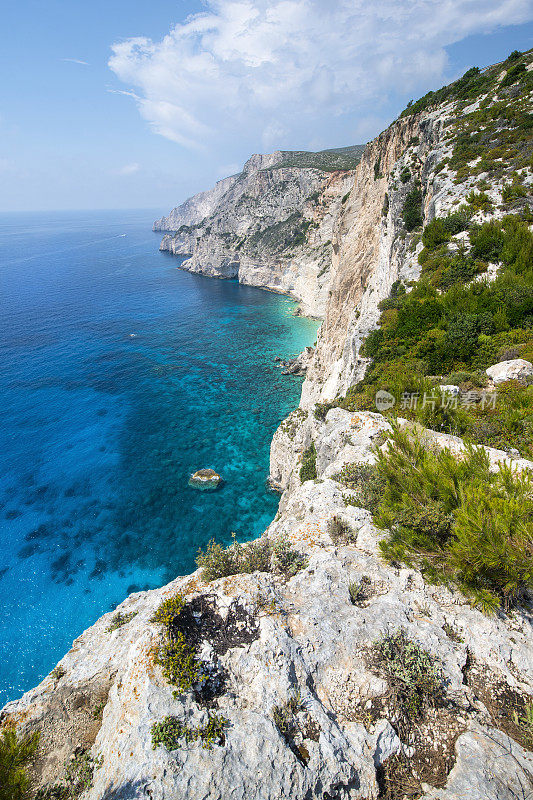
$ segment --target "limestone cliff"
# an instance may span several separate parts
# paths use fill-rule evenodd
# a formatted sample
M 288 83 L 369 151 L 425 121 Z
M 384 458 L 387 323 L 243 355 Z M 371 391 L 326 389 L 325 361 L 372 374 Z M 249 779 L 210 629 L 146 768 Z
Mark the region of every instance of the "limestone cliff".
M 242 283 L 290 294 L 300 301 L 303 313 L 314 316 L 323 316 L 327 298 L 332 251 L 333 230 L 342 205 L 353 184 L 353 167 L 357 164 L 362 148 L 356 146 L 321 153 L 287 152 L 251 156 L 240 174 L 221 181 L 210 191 L 197 195 L 154 224 L 156 230 L 173 231 L 162 238 L 161 249 L 189 257 L 181 266 L 190 271 L 221 278 L 237 278 Z
M 37 687 L 3 709 L 1 723 L 15 725 L 19 733 L 42 732 L 33 772 L 34 785 L 43 788 L 60 784 L 79 747 L 91 754 L 84 800 L 169 800 L 177 796 L 193 800 L 301 800 L 313 798 L 372 800 L 382 797 L 385 764 L 392 758 L 396 766 L 410 764 L 422 774 L 412 795 L 427 800 L 505 800 L 528 795 L 532 787 L 533 757 L 523 746 L 511 712 L 533 694 L 533 637 L 530 614 L 486 617 L 457 592 L 426 584 L 417 570 L 385 566 L 377 548 L 383 533 L 374 526 L 369 511 L 345 504 L 337 474 L 346 461 L 372 461 L 371 446 L 390 429 L 381 415 L 332 409 L 322 423 L 304 412 L 295 412 L 277 432 L 272 449 L 271 472 L 285 488 L 278 515 L 264 535 L 272 541 L 288 541 L 299 554 L 299 570 L 281 574 L 265 570 L 203 582 L 200 572 L 176 580 L 161 589 L 132 595 L 112 614 L 107 614 L 77 639 L 55 670 Z M 446 696 L 405 734 L 398 723 L 390 685 L 371 658 L 376 641 L 399 630 L 433 656 L 443 673 Z M 152 616 L 162 601 L 179 593 L 186 600 L 185 630 L 190 641 L 195 641 L 202 674 L 194 688 L 176 692 L 154 659 L 162 633 Z M 300 483 L 300 454 L 312 439 L 316 443 L 317 479 Z M 153 741 L 153 728 L 171 716 L 181 732 L 173 746 Z M 224 720 L 224 729 L 209 749 L 191 737 L 216 717 Z M 457 439 L 440 435 L 434 445 L 461 448 Z M 334 535 L 339 519 L 350 532 L 348 539 Z M 488 451 L 494 464 L 509 460 L 505 453 Z M 515 461 L 517 468 L 531 468 L 530 462 Z
M 342 394 L 363 376 L 367 362 L 359 354 L 361 342 L 378 323 L 381 303 L 400 279 L 405 286 L 418 277 L 423 224 L 456 208 L 484 180 L 487 195 L 472 213 L 474 223 L 503 216 L 509 198 L 529 221 L 531 175 L 528 120 L 507 163 L 493 141 L 490 163 L 482 160 L 493 135 L 506 135 L 516 110 L 501 123 L 500 110 L 518 97 L 513 81 L 518 73 L 529 80 L 520 100 L 531 108 L 531 56 L 527 54 L 519 71 L 514 53 L 509 64 L 492 68 L 489 91 L 484 76 L 475 71 L 457 87 L 424 98 L 367 146 L 356 169 L 347 169 L 341 152 L 320 169 L 308 153 L 253 156 L 241 174 L 220 182 L 212 192 L 196 196 L 155 225 L 171 232 L 162 247 L 191 257 L 185 268 L 294 294 L 308 313 L 326 314 L 303 388 L 302 403 L 277 429 L 271 446 L 270 478 L 282 493 L 278 514 L 261 539 L 250 546 L 259 568 L 209 580 L 199 571 L 153 591 L 136 593 L 79 637 L 57 667 L 41 684 L 2 709 L 0 727 L 14 726 L 20 736 L 39 730 L 41 738 L 30 776 L 41 798 L 81 796 L 83 800 L 172 800 L 404 800 L 510 800 L 533 797 L 533 621 L 528 603 L 487 616 L 454 587 L 427 583 L 419 569 L 384 560 L 380 544 L 387 536 L 357 495 L 347 496 L 344 465 L 356 466 L 364 478 L 392 433 L 388 420 L 378 413 L 331 408 L 315 415 L 315 403 Z M 426 669 L 423 677 L 440 676 L 439 690 L 424 707 L 400 704 L 406 661 L 388 673 L 376 657 L 376 643 L 401 639 Z M 153 617 L 163 601 L 179 594 L 184 604 L 170 619 L 174 638 L 170 655 L 184 672 L 197 670 L 188 683 L 165 667 L 158 654 L 165 645 L 163 620 Z M 503 464 L 517 475 L 531 473 L 533 464 L 513 452 L 484 447 L 489 472 L 497 475 Z M 445 449 L 461 460 L 467 451 L 460 437 L 417 428 L 432 454 Z M 452 131 L 458 117 L 468 119 L 479 109 L 481 122 L 458 155 Z M 77 763 L 85 769 L 78 793 L 60 794 Z M 420 205 L 416 226 L 406 224 L 406 200 L 411 194 Z M 511 356 L 505 376 L 527 364 Z M 522 164 L 518 182 L 509 183 L 518 163 Z M 486 275 L 489 282 L 499 270 L 497 262 Z M 503 369 L 501 364 L 489 374 L 496 381 Z M 399 419 L 399 428 L 413 430 L 412 423 Z M 496 96 L 498 109 L 488 113 Z
M 407 231 L 402 215 L 405 200 L 414 188 L 421 192 L 421 225 L 454 211 L 481 187 L 489 201 L 486 207 L 477 209 L 472 221 L 479 224 L 517 210 L 516 204 L 504 202 L 505 191 L 517 177 L 517 167 L 525 167 L 531 148 L 531 136 L 527 121 L 531 114 L 531 73 L 533 69 L 533 54 L 529 51 L 519 66 L 495 65 L 482 73 L 473 69 L 455 84 L 440 90 L 443 102 L 432 102 L 439 94 L 430 93 L 366 147 L 355 173 L 353 188 L 337 219 L 333 236 L 333 251 L 329 293 L 324 322 L 320 329 L 314 359 L 308 370 L 302 393 L 302 407 L 310 408 L 317 400 L 329 400 L 343 394 L 364 376 L 367 361 L 359 355 L 361 344 L 370 331 L 376 328 L 380 315 L 379 304 L 388 297 L 395 280 L 406 284 L 420 275 L 418 256 L 422 248 L 420 233 Z M 533 179 L 530 167 L 521 171 L 524 208 L 532 205 L 527 199 Z M 509 69 L 523 69 L 524 83 L 520 88 L 513 85 L 514 75 L 507 77 Z M 498 163 L 483 158 L 481 154 L 489 151 L 498 157 Z M 509 148 L 507 141 L 522 141 L 521 147 Z M 521 122 L 512 118 L 523 113 Z

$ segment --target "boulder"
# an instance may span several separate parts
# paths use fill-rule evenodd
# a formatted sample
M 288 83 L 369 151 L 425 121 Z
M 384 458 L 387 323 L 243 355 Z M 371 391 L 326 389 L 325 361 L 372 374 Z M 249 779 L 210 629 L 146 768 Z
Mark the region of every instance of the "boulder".
M 221 484 L 222 480 L 221 476 L 212 469 L 207 468 L 205 469 L 201 469 L 192 474 L 189 480 L 189 486 L 203 490 L 214 490 Z
M 508 380 L 515 379 L 524 380 L 533 375 L 533 365 L 529 361 L 522 359 L 512 359 L 497 363 L 487 369 L 486 373 L 492 380 L 496 384 L 504 382 Z
M 443 384 L 438 387 L 441 393 L 446 394 L 450 394 L 453 396 L 457 396 L 460 394 L 460 390 L 457 385 L 449 384 Z

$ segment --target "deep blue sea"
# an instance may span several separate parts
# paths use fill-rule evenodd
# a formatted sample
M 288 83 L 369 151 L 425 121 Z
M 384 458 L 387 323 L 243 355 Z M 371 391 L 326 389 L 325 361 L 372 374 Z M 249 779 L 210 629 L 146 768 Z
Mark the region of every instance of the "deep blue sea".
M 21 694 L 48 673 L 84 629 L 134 591 L 155 587 L 194 568 L 195 553 L 212 538 L 227 544 L 233 530 L 242 541 L 261 533 L 275 515 L 278 498 L 266 489 L 270 439 L 280 420 L 298 404 L 301 380 L 282 376 L 274 358 L 293 356 L 316 338 L 317 323 L 292 315 L 293 301 L 260 290 L 189 274 L 178 268 L 180 260 L 158 251 L 160 237 L 151 231 L 152 220 L 161 214 L 155 211 L 0 215 L 0 462 L 0 704 Z M 191 471 L 210 466 L 222 474 L 226 484 L 216 492 L 200 492 L 187 486 Z

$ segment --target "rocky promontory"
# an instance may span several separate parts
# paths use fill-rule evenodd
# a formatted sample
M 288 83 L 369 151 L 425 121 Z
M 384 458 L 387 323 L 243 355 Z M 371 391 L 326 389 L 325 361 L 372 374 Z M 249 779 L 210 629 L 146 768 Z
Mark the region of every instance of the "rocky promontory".
M 78 637 L 60 663 L 39 685 L 1 710 L 0 729 L 33 752 L 27 759 L 32 797 L 92 800 L 406 800 L 526 800 L 533 797 L 533 382 L 533 194 L 531 113 L 533 54 L 512 52 L 506 61 L 484 70 L 473 68 L 457 81 L 413 103 L 366 148 L 358 164 L 345 162 L 355 152 L 329 151 L 326 161 L 305 153 L 252 156 L 243 172 L 194 197 L 155 225 L 168 232 L 161 247 L 189 258 L 184 268 L 295 295 L 308 313 L 325 316 L 315 346 L 287 367 L 306 374 L 301 403 L 281 424 L 271 440 L 270 483 L 282 493 L 277 516 L 259 540 L 224 548 L 214 541 L 198 560 L 199 569 L 156 590 L 135 593 Z
M 332 239 L 334 226 L 354 180 L 354 169 L 360 158 L 363 146 L 355 146 L 317 153 L 279 152 L 267 155 L 254 155 L 246 163 L 241 173 L 217 183 L 213 189 L 195 196 L 155 223 L 154 230 L 168 231 L 161 243 L 161 249 L 188 258 L 182 265 L 186 270 L 220 278 L 238 278 L 239 282 L 291 295 L 301 302 L 303 313 L 319 317 L 323 316 L 327 299 L 332 252 Z

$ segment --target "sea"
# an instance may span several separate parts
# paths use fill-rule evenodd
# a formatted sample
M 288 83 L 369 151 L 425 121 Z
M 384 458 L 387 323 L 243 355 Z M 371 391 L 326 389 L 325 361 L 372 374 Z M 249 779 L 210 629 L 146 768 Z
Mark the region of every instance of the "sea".
M 151 231 L 152 222 L 163 210 L 0 214 L 0 707 L 42 680 L 85 628 L 133 592 L 154 588 L 195 569 L 195 558 L 211 539 L 227 545 L 233 532 L 241 542 L 258 536 L 274 518 L 279 499 L 267 486 L 270 440 L 278 424 L 298 404 L 302 379 L 282 375 L 276 357 L 290 358 L 315 341 L 318 322 L 294 315 L 295 304 L 291 299 L 255 288 L 191 274 L 179 268 L 183 260 L 158 251 L 160 236 Z M 189 477 L 198 468 L 214 468 L 225 481 L 216 492 L 202 492 L 188 485 Z

